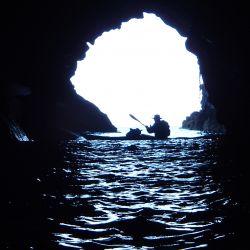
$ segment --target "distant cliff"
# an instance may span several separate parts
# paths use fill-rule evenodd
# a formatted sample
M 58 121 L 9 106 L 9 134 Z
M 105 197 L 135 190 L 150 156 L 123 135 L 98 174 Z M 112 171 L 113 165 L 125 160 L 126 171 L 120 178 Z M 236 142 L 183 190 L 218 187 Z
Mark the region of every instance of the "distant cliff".
M 200 111 L 196 111 L 194 112 L 184 120 L 182 124 L 182 128 L 193 130 L 199 130 L 209 132 L 223 133 L 225 132 L 225 128 L 222 124 L 218 122 L 216 114 L 216 110 L 214 106 L 208 101 L 208 94 L 203 84 L 200 87 L 202 92 L 201 109 Z

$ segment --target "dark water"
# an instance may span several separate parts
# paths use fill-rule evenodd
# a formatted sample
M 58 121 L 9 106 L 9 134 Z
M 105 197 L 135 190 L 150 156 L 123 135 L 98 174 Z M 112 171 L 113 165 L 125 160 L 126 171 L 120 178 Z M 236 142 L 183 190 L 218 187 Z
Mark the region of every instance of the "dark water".
M 46 153 L 38 157 L 36 161 L 41 170 L 36 171 L 28 176 L 21 176 L 28 180 L 25 185 L 16 177 L 16 186 L 10 192 L 11 196 L 6 198 L 7 203 L 6 210 L 9 215 L 2 220 L 6 230 L 2 235 L 2 249 L 125 249 L 229 249 L 238 237 L 241 219 L 239 206 L 223 188 L 223 183 L 214 179 L 213 174 L 218 165 L 217 149 L 218 145 L 218 138 L 203 137 L 182 139 L 174 138 L 167 141 L 88 141 L 82 140 L 70 141 L 60 144 L 60 159 L 46 158 Z M 231 249 L 246 249 L 236 245 Z

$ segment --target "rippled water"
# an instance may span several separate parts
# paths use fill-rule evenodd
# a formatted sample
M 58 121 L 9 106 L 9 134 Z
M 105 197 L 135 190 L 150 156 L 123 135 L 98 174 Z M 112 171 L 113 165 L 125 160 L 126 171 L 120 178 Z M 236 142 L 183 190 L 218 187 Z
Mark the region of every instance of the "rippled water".
M 202 248 L 223 249 L 229 248 L 216 248 L 221 242 L 235 233 L 232 226 L 228 227 L 232 209 L 234 205 L 229 196 L 224 193 L 221 184 L 214 180 L 212 173 L 217 166 L 217 138 L 202 137 L 198 138 L 172 138 L 166 141 L 87 141 L 82 139 L 66 142 L 61 145 L 63 152 L 63 161 L 56 166 L 55 159 L 45 163 L 51 166 L 42 171 L 35 179 L 36 190 L 32 197 L 23 202 L 22 209 L 26 211 L 24 219 L 19 220 L 15 210 L 15 219 L 9 220 L 11 230 L 15 227 L 21 240 L 28 249 L 154 249 L 198 249 Z M 9 247 L 16 244 L 11 242 L 12 235 L 5 245 Z M 9 202 L 8 211 L 12 211 L 14 202 L 13 200 Z M 25 228 L 25 224 L 29 231 L 20 232 Z M 31 192 L 29 187 L 25 192 Z M 41 166 L 46 166 L 42 161 Z
M 66 167 L 65 171 L 75 179 L 79 188 L 76 192 L 64 194 L 66 199 L 73 205 L 84 205 L 82 211 L 74 216 L 70 222 L 61 221 L 60 226 L 61 232 L 56 233 L 58 244 L 65 246 L 78 247 L 85 249 L 155 249 L 188 249 L 192 247 L 206 247 L 210 241 L 225 237 L 224 233 L 215 227 L 223 221 L 225 216 L 221 210 L 230 202 L 229 198 L 224 195 L 219 185 L 213 181 L 210 172 L 216 160 L 215 156 L 207 154 L 207 150 L 213 143 L 211 139 L 197 138 L 195 139 L 171 139 L 167 141 L 94 141 L 90 142 L 82 141 L 72 142 L 67 145 Z

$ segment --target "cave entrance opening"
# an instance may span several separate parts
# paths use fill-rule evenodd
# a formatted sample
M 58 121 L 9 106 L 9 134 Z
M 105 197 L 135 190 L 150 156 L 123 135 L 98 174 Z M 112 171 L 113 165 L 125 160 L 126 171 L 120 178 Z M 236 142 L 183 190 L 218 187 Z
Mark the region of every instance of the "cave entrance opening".
M 115 29 L 104 33 L 95 40 L 94 44 L 87 43 L 89 48 L 83 61 L 78 61 L 75 75 L 70 79 L 77 93 L 96 105 L 102 112 L 107 114 L 112 123 L 120 130 L 126 127 L 138 127 L 141 125 L 131 118 L 128 114 L 132 114 L 145 124 L 152 124 L 152 117 L 156 114 L 160 114 L 161 117 L 169 122 L 170 126 L 181 126 L 183 120 L 193 112 L 201 110 L 201 103 L 200 78 L 199 67 L 196 56 L 188 51 L 185 46 L 186 38 L 181 36 L 177 31 L 163 22 L 162 19 L 151 13 L 143 13 L 143 18 L 139 19 L 132 19 L 127 22 L 121 24 L 120 29 Z

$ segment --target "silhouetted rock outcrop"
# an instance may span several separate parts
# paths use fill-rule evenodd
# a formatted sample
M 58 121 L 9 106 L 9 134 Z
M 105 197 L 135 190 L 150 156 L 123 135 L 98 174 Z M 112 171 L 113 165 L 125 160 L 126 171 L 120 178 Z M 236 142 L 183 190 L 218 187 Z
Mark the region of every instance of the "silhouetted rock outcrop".
M 86 131 L 115 132 L 116 128 L 112 124 L 106 114 L 102 113 L 96 106 L 78 95 L 66 96 L 62 100 L 46 99 L 46 97 L 42 98 L 36 97 L 35 99 L 31 97 L 25 101 L 26 109 L 21 121 L 21 125 L 26 128 L 26 131 L 29 137 L 37 140 L 49 138 L 60 139 L 71 138 L 81 134 Z
M 221 133 L 225 133 L 225 127 L 221 124 L 218 122 L 215 108 L 208 100 L 208 94 L 203 84 L 200 86 L 202 94 L 201 106 L 201 110 L 193 112 L 190 116 L 186 117 L 182 124 L 182 128 L 193 130 L 199 130 L 208 132 Z

